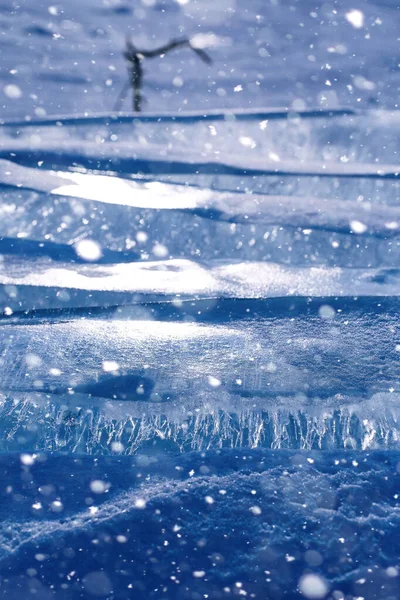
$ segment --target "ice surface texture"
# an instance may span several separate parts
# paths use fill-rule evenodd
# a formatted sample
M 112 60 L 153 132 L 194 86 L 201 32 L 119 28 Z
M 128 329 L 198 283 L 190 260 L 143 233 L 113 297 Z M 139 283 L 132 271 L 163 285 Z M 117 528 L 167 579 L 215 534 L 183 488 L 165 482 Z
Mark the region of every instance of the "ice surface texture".
M 400 345 L 398 320 L 400 297 L 400 219 L 398 7 L 396 2 L 329 3 L 245 0 L 70 1 L 52 6 L 25 1 L 0 5 L 3 104 L 0 133 L 0 599 L 196 600 L 245 597 L 259 599 L 395 600 L 399 599 Z M 145 113 L 110 112 L 127 74 L 120 52 L 128 32 L 140 48 L 155 47 L 179 34 L 192 37 L 212 55 L 214 65 L 207 67 L 179 51 L 144 66 Z

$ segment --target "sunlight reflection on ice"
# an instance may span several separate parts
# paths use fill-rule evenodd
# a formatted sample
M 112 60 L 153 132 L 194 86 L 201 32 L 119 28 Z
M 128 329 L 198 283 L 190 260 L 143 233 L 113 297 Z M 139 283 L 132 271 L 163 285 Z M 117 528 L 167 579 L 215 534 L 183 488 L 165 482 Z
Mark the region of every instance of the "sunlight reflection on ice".
M 116 177 L 78 173 L 61 172 L 57 174 L 64 179 L 70 179 L 73 183 L 69 185 L 63 185 L 52 190 L 53 194 L 80 198 L 108 203 L 140 208 L 163 209 L 193 209 L 198 205 L 199 201 L 204 202 L 211 200 L 212 194 L 210 190 L 196 190 L 190 189 L 190 194 L 186 193 L 185 186 L 171 186 L 157 182 L 148 182 L 140 185 Z
M 38 260 L 26 262 L 8 256 L 7 265 L 0 264 L 0 286 L 29 286 L 83 290 L 95 292 L 125 292 L 134 294 L 199 295 L 205 297 L 265 298 L 295 296 L 350 296 L 367 295 L 376 296 L 399 295 L 399 271 L 387 269 L 345 269 L 337 267 L 318 267 L 304 268 L 285 266 L 270 262 L 246 261 L 239 262 L 209 261 L 202 264 L 184 259 L 177 259 L 100 265 L 56 263 Z

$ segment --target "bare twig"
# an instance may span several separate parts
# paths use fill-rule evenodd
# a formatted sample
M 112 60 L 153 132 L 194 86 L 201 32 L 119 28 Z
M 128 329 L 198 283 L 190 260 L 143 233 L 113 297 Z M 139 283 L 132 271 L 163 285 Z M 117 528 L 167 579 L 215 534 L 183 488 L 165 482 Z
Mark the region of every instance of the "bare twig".
M 123 54 L 127 62 L 128 67 L 129 79 L 123 88 L 117 99 L 115 106 L 115 110 L 121 110 L 129 87 L 132 87 L 133 93 L 133 110 L 140 113 L 143 97 L 142 93 L 143 75 L 143 68 L 142 64 L 144 59 L 160 57 L 175 49 L 183 47 L 188 47 L 194 51 L 202 61 L 207 64 L 211 64 L 212 60 L 204 50 L 194 47 L 188 38 L 177 40 L 172 40 L 167 44 L 156 49 L 152 50 L 138 50 L 133 43 L 131 39 L 127 36 L 125 50 Z
M 131 85 L 130 81 L 127 81 L 124 85 L 119 95 L 118 96 L 114 106 L 114 111 L 119 112 L 120 112 L 125 101 L 127 96 L 127 93 Z

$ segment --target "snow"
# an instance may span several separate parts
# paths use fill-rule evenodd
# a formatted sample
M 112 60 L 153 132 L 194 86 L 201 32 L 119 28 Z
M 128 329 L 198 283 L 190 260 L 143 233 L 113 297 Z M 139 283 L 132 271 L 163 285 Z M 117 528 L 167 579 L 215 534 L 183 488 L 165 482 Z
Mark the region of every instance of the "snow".
M 301 592 L 306 598 L 315 599 L 325 598 L 328 592 L 328 587 L 325 582 L 320 576 L 312 574 L 307 574 L 300 579 L 299 586 Z
M 204 65 L 190 50 L 182 50 L 145 63 L 145 108 L 167 110 L 275 106 L 345 104 L 354 107 L 359 96 L 364 106 L 372 99 L 369 91 L 349 89 L 354 75 L 363 75 L 378 84 L 378 100 L 383 106 L 394 108 L 398 95 L 399 75 L 396 67 L 397 45 L 397 2 L 391 1 L 374 3 L 360 0 L 353 7 L 347 2 L 317 4 L 311 0 L 271 2 L 256 0 L 249 5 L 245 0 L 223 0 L 213 3 L 208 0 L 139 2 L 86 0 L 84 8 L 75 0 L 53 5 L 57 12 L 50 13 L 47 6 L 24 0 L 15 7 L 11 4 L 2 7 L 3 39 L 2 67 L 7 85 L 19 85 L 23 96 L 16 102 L 5 97 L 2 117 L 33 115 L 38 110 L 53 114 L 110 111 L 127 77 L 126 68 L 121 54 L 127 33 L 131 34 L 139 48 L 154 48 L 174 38 L 201 36 L 207 43 L 213 62 L 212 66 Z M 364 27 L 356 28 L 348 21 L 349 15 L 355 15 L 357 26 L 363 14 Z M 173 82 L 178 75 L 184 84 L 176 86 Z M 332 90 L 324 84 L 327 78 L 333 81 Z M 233 91 L 240 84 L 242 92 Z
M 378 307 L 380 297 L 399 298 L 400 292 L 399 269 L 368 269 L 317 267 L 293 267 L 265 262 L 231 262 L 211 261 L 200 265 L 193 261 L 177 259 L 105 265 L 76 265 L 45 259 L 21 259 L 6 255 L 0 265 L 0 297 L 5 306 L 4 313 L 6 317 L 25 311 L 55 309 L 88 309 L 83 314 L 90 318 L 90 308 L 117 305 L 172 301 L 177 306 L 182 305 L 182 310 L 191 312 L 189 300 L 197 300 L 200 309 L 209 311 L 224 299 L 229 306 L 229 298 L 233 308 L 235 299 L 281 299 L 322 298 L 324 302 L 340 298 L 364 296 L 376 299 L 374 306 Z M 319 313 L 321 317 L 332 316 L 332 306 L 323 304 Z M 133 313 L 139 309 L 132 307 Z
M 310 0 L 90 0 L 49 4 L 25 0 L 0 4 L 1 43 L 0 206 L 0 595 L 17 600 L 34 595 L 42 600 L 83 598 L 200 600 L 206 598 L 393 600 L 399 598 L 399 485 L 400 461 L 399 376 L 400 218 L 398 2 L 387 0 L 315 3 Z M 154 49 L 173 39 L 191 38 L 192 47 L 206 50 L 213 62 L 205 65 L 189 47 L 144 61 L 143 112 L 132 113 L 129 93 L 119 113 L 114 104 L 129 75 L 122 54 L 127 34 L 141 51 Z
M 176 457 L 157 451 L 146 457 L 115 459 L 112 471 L 103 458 L 81 457 L 78 461 L 66 456 L 50 456 L 24 471 L 36 480 L 42 493 L 31 487 L 24 489 L 16 473 L 16 459 L 2 457 L 5 480 L 22 497 L 18 505 L 18 521 L 13 493 L 7 493 L 1 507 L 1 559 L 11 566 L 3 589 L 12 591 L 17 586 L 24 593 L 33 584 L 46 597 L 50 585 L 61 579 L 70 596 L 83 593 L 82 579 L 93 573 L 103 573 L 116 596 L 129 597 L 129 585 L 155 597 L 176 593 L 180 586 L 189 588 L 191 592 L 217 597 L 225 587 L 233 591 L 222 593 L 235 598 L 234 590 L 272 597 L 281 594 L 300 599 L 297 585 L 304 586 L 304 577 L 312 575 L 338 594 L 355 595 L 382 588 L 387 598 L 397 597 L 398 579 L 385 571 L 398 562 L 398 488 L 397 457 L 391 453 L 321 452 L 243 451 L 226 449 L 212 452 L 188 453 Z M 110 486 L 108 493 L 93 495 L 89 483 L 105 472 Z M 48 508 L 56 494 L 60 496 L 65 510 L 55 514 Z M 44 506 L 40 515 L 30 507 L 38 496 Z M 262 515 L 250 513 L 255 497 L 262 510 Z M 93 504 L 89 507 L 81 504 L 80 497 L 91 497 Z M 137 497 L 146 503 L 144 509 L 135 505 Z M 212 505 L 203 500 L 209 494 L 215 499 Z M 65 470 L 75 473 L 73 479 L 64 477 Z M 54 561 L 62 564 L 54 575 Z M 145 554 L 150 548 L 153 561 L 149 561 Z M 315 566 L 315 555 L 320 556 L 320 566 Z M 128 542 L 120 544 L 118 536 L 124 536 Z M 356 469 L 351 463 L 355 460 L 360 464 Z M 131 567 L 120 569 L 121 562 Z M 203 571 L 204 577 L 192 576 Z

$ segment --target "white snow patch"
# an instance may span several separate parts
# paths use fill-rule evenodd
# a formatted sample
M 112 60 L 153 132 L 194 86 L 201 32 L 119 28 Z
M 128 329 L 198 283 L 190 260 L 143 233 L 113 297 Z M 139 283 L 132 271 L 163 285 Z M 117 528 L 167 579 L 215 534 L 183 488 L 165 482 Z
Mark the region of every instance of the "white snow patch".
M 364 16 L 363 12 L 357 9 L 353 9 L 345 13 L 345 17 L 350 24 L 354 27 L 357 28 L 362 28 L 364 24 Z
M 104 360 L 102 364 L 102 368 L 104 372 L 115 372 L 119 370 L 119 365 L 116 361 Z
M 4 87 L 4 93 L 8 98 L 13 99 L 20 99 L 23 95 L 21 90 L 18 85 L 13 84 L 9 84 Z
M 316 600 L 324 598 L 328 594 L 329 589 L 324 579 L 318 575 L 314 574 L 307 574 L 302 577 L 299 582 L 299 588 L 302 594 L 307 598 L 312 600 Z
M 368 228 L 367 227 L 363 222 L 356 220 L 352 220 L 350 223 L 351 228 L 354 233 L 358 234 L 362 234 L 366 232 Z
M 102 255 L 102 251 L 100 245 L 96 241 L 88 239 L 84 239 L 76 243 L 74 247 L 77 254 L 80 258 L 89 262 L 98 260 Z

